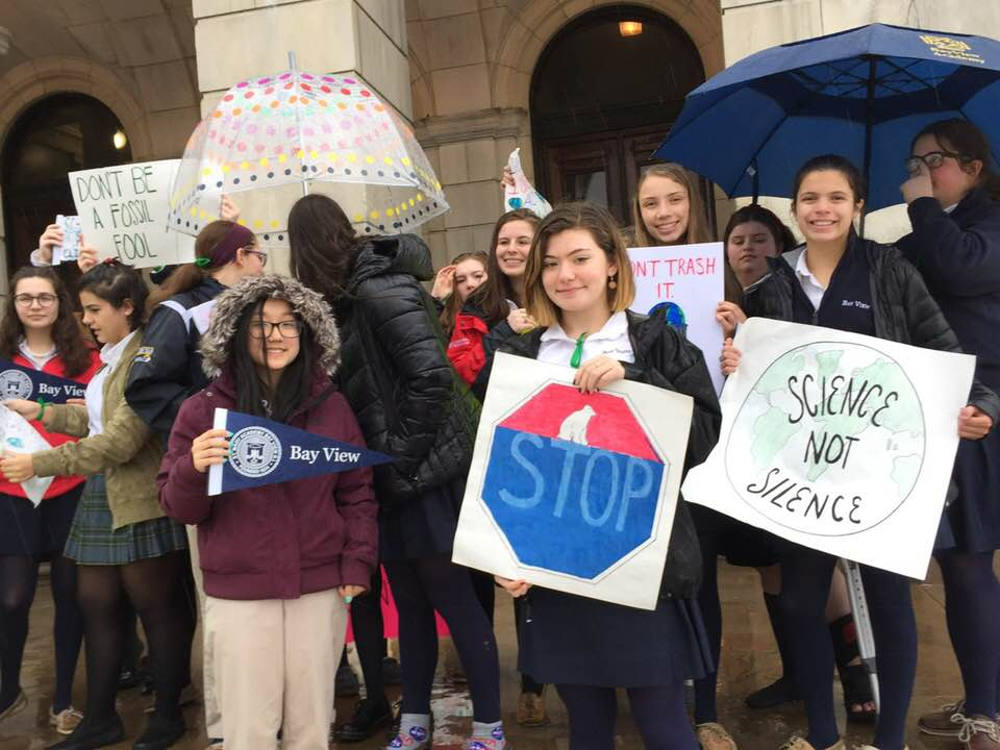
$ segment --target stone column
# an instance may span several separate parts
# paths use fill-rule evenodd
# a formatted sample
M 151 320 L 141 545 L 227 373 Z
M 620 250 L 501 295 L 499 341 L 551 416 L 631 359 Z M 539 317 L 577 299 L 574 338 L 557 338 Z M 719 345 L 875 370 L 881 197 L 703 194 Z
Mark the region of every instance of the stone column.
M 412 117 L 412 110 L 403 3 L 396 0 L 193 0 L 198 77 L 203 117 L 211 110 L 229 87 L 246 78 L 274 73 L 288 68 L 288 52 L 295 52 L 299 69 L 317 73 L 357 73 L 373 87 L 382 99 L 408 120 Z M 287 258 L 275 258 L 275 270 L 287 271 Z

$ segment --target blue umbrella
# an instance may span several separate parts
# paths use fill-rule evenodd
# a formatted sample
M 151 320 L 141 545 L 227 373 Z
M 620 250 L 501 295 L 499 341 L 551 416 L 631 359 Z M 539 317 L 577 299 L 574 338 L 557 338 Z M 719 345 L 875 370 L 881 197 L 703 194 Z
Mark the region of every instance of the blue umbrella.
M 993 147 L 995 160 L 1000 140 L 1000 42 L 981 37 L 874 24 L 844 32 L 770 48 L 749 56 L 716 75 L 688 95 L 681 114 L 654 156 L 680 163 L 714 181 L 730 196 L 790 196 L 794 173 L 807 158 L 823 153 L 842 153 L 862 168 L 869 181 L 868 211 L 902 202 L 898 185 L 907 177 L 904 164 L 912 137 L 927 123 L 956 116 L 973 122 L 985 132 Z

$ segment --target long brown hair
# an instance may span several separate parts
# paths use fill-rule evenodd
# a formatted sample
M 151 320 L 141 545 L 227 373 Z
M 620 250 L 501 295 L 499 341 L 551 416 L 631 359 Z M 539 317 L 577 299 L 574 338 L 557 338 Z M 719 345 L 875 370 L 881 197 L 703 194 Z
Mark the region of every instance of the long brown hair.
M 290 268 L 292 276 L 310 288 L 322 294 L 331 302 L 343 294 L 359 250 L 358 240 L 354 229 L 343 210 L 337 202 L 327 196 L 319 194 L 310 194 L 297 200 L 290 210 L 288 221 L 288 232 L 290 247 Z
M 617 264 L 616 283 L 614 290 L 609 284 L 606 290 L 609 308 L 612 313 L 627 310 L 635 298 L 635 284 L 631 265 L 621 233 L 615 220 L 607 210 L 599 205 L 587 202 L 560 204 L 542 220 L 535 234 L 525 267 L 525 287 L 526 305 L 528 312 L 541 327 L 553 326 L 559 319 L 559 309 L 546 294 L 542 281 L 544 259 L 548 244 L 552 237 L 562 232 L 573 229 L 582 229 L 588 231 L 597 246 L 604 250 L 609 264 Z
M 17 271 L 12 278 L 4 309 L 3 319 L 0 323 L 0 356 L 10 360 L 19 352 L 19 342 L 24 336 L 24 328 L 16 311 L 15 297 L 18 283 L 26 278 L 37 278 L 50 282 L 57 298 L 58 312 L 51 331 L 57 355 L 63 362 L 67 376 L 73 377 L 86 371 L 91 364 L 90 347 L 86 344 L 78 322 L 73 312 L 72 302 L 65 286 L 55 272 L 50 267 L 34 267 L 28 266 Z
M 442 329 L 449 337 L 453 329 L 456 318 L 464 303 L 454 287 L 452 292 L 445 302 L 439 318 Z M 487 253 L 479 251 L 458 254 L 449 263 L 454 266 L 467 260 L 475 260 L 479 262 L 485 271 L 488 267 L 488 257 Z
M 651 247 L 663 244 L 649 233 L 642 216 L 640 201 L 640 190 L 645 181 L 652 176 L 664 177 L 673 181 L 685 188 L 689 201 L 689 212 L 687 229 L 675 244 L 692 244 L 709 242 L 713 239 L 695 175 L 678 163 L 670 162 L 651 166 L 644 171 L 637 182 L 632 205 L 632 216 L 635 247 Z
M 536 231 L 541 220 L 535 213 L 528 209 L 522 208 L 506 212 L 496 222 L 487 254 L 487 280 L 473 293 L 469 301 L 480 309 L 488 326 L 492 327 L 506 318 L 511 310 L 506 300 L 512 300 L 519 305 L 523 305 L 525 300 L 518 299 L 510 279 L 500 269 L 496 251 L 500 232 L 505 225 L 514 221 L 526 221 Z
M 147 297 L 147 312 L 151 312 L 157 305 L 173 296 L 190 290 L 203 281 L 209 273 L 193 262 L 178 266 L 170 276 L 155 290 Z M 195 259 L 210 259 L 215 248 L 235 224 L 227 220 L 216 220 L 204 226 L 195 239 Z

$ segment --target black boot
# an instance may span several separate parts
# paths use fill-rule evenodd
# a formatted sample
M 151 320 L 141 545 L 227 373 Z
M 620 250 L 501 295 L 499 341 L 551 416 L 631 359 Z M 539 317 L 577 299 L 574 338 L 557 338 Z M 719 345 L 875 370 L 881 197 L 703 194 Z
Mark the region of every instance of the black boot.
M 165 750 L 179 740 L 184 734 L 186 729 L 183 717 L 178 714 L 175 718 L 169 718 L 158 712 L 154 712 L 150 717 L 145 731 L 136 741 L 133 746 L 133 750 Z
M 119 714 L 115 713 L 110 717 L 101 721 L 92 721 L 89 716 L 85 717 L 69 737 L 56 744 L 49 746 L 48 750 L 91 750 L 115 744 L 124 738 L 124 727 Z
M 384 696 L 373 699 L 363 699 L 358 704 L 354 716 L 346 723 L 335 729 L 335 739 L 339 742 L 361 742 L 371 737 L 377 730 L 390 724 L 392 719 L 392 713 L 388 702 Z
M 359 695 L 360 690 L 360 683 L 356 674 L 348 662 L 345 654 L 339 665 L 335 675 L 335 697 L 347 697 Z
M 778 595 L 764 593 L 764 598 L 769 618 L 774 634 L 782 664 L 782 676 L 775 682 L 747 696 L 745 702 L 748 707 L 754 709 L 766 709 L 800 699 L 798 687 L 795 681 L 793 665 L 787 639 L 787 630 L 783 623 L 778 605 Z
M 872 709 L 866 709 L 864 705 L 873 703 L 873 693 L 869 676 L 866 667 L 861 663 L 854 621 L 851 614 L 847 614 L 829 624 L 836 665 L 842 685 L 845 710 L 849 721 L 874 722 L 878 713 Z

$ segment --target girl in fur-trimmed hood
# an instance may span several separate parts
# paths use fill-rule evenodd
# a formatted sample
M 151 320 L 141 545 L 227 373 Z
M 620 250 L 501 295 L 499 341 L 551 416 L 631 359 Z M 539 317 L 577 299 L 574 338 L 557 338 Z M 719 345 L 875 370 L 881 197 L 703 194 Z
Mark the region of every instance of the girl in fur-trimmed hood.
M 350 406 L 329 380 L 339 361 L 339 339 L 331 311 L 319 295 L 291 279 L 270 275 L 245 280 L 219 296 L 210 325 L 202 340 L 203 368 L 215 381 L 182 404 L 157 481 L 164 510 L 175 519 L 198 526 L 198 546 L 206 596 L 204 632 L 215 641 L 214 663 L 226 746 L 237 749 L 275 748 L 278 728 L 282 729 L 285 744 L 325 749 L 332 717 L 334 675 L 344 642 L 347 613 L 345 601 L 365 591 L 377 561 L 376 511 L 369 468 L 309 477 L 207 497 L 207 467 L 227 461 L 229 442 L 226 430 L 212 429 L 215 408 L 226 408 L 274 420 L 345 443 L 364 446 L 362 434 Z

